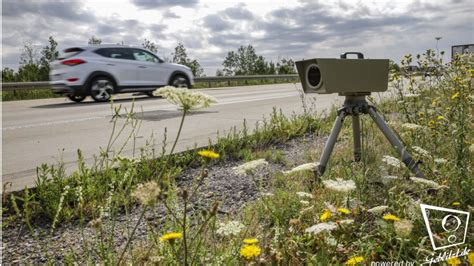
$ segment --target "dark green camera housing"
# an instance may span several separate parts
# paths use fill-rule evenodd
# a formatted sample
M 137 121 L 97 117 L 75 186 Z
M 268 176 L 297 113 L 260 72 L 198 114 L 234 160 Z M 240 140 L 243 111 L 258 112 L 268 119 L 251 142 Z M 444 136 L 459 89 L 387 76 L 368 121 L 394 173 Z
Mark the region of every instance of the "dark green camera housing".
M 296 62 L 297 70 L 305 93 L 318 93 L 322 94 L 337 93 L 342 95 L 359 94 L 367 94 L 373 92 L 381 92 L 386 91 L 388 87 L 389 63 L 389 59 L 363 59 L 363 54 L 357 53 L 360 54 L 360 59 L 346 59 L 345 53 L 343 58 L 339 59 L 331 58 L 316 58 Z

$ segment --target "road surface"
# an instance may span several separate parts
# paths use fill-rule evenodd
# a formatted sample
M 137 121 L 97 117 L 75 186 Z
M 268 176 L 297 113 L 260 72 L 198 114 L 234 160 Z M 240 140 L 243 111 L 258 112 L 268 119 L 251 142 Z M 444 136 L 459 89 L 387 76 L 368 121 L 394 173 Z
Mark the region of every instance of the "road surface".
M 6 188 L 10 191 L 33 186 L 36 175 L 36 167 L 43 163 L 54 164 L 62 159 L 68 172 L 76 169 L 77 152 L 80 148 L 89 164 L 93 161 L 93 156 L 99 153 L 101 147 L 105 149 L 112 129 L 110 103 L 96 103 L 89 99 L 79 104 L 61 98 L 3 102 L 2 133 L 2 185 L 11 182 Z M 209 139 L 215 139 L 218 130 L 222 134 L 234 126 L 241 129 L 243 120 L 246 119 L 250 128 L 272 112 L 273 107 L 281 108 L 284 113 L 302 112 L 301 100 L 294 84 L 276 84 L 255 86 L 203 89 L 198 91 L 214 96 L 219 102 L 209 107 L 187 117 L 176 151 L 182 151 L 196 145 L 201 146 L 208 145 Z M 141 126 L 135 146 L 137 152 L 139 147 L 143 147 L 153 133 L 157 151 L 161 150 L 164 128 L 168 129 L 168 139 L 167 143 L 171 143 L 178 129 L 180 118 L 180 113 L 175 106 L 170 104 L 164 98 L 140 96 L 134 98 L 130 93 L 116 96 L 115 104 L 130 109 L 134 101 L 137 116 L 141 121 Z M 342 97 L 330 93 L 330 95 L 311 95 L 316 98 L 316 108 L 321 111 L 329 108 L 334 104 L 342 101 Z M 124 155 L 133 156 L 133 143 L 129 143 L 124 150 Z M 122 144 L 127 134 L 123 134 L 116 144 Z M 124 119 L 119 119 L 119 124 L 123 123 Z

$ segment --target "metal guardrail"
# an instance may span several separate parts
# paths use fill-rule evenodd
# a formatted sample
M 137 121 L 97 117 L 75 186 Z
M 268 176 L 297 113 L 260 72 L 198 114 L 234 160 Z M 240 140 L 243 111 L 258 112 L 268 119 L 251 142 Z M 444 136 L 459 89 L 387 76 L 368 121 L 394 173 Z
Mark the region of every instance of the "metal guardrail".
M 2 83 L 2 91 L 8 91 L 23 90 L 27 90 L 41 88 L 46 88 L 50 87 L 50 85 L 48 81 L 42 81 L 38 82 L 14 82 Z
M 298 79 L 298 74 L 286 74 L 284 75 L 267 75 L 233 76 L 218 76 L 202 77 L 198 77 L 194 78 L 195 83 L 207 83 L 210 88 L 213 82 L 228 82 L 229 86 L 231 81 L 243 80 L 247 81 L 252 80 L 263 80 L 294 79 Z M 2 83 L 2 90 L 7 91 L 28 90 L 42 88 L 48 88 L 52 85 L 47 81 L 41 81 L 37 82 L 14 82 Z

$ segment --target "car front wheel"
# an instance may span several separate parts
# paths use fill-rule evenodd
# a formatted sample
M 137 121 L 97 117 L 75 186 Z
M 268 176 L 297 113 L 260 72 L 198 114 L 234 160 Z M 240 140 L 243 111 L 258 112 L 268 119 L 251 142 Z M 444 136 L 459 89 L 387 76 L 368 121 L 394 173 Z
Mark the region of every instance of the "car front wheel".
M 71 100 L 75 102 L 82 102 L 86 97 L 87 96 L 81 95 L 68 95 L 67 97 Z
M 110 78 L 106 77 L 99 77 L 92 80 L 90 87 L 91 97 L 97 102 L 105 102 L 110 100 L 114 91 L 115 87 L 114 83 L 113 82 Z
M 185 88 L 189 89 L 190 87 L 190 83 L 188 79 L 185 76 L 181 75 L 175 75 L 172 79 L 170 83 L 171 86 L 179 88 Z

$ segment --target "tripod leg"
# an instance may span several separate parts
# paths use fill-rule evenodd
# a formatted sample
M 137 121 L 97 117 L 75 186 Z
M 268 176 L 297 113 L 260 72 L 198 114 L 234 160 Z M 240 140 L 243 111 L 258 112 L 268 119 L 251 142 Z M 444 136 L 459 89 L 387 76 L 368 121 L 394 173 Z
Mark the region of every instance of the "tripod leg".
M 354 141 L 354 160 L 355 162 L 359 162 L 361 159 L 361 143 L 360 124 L 360 117 L 357 115 L 353 115 L 352 118 L 353 139 Z
M 425 178 L 424 174 L 421 171 L 418 167 L 418 163 L 414 161 L 412 157 L 408 152 L 404 146 L 396 136 L 394 133 L 388 126 L 383 119 L 377 112 L 373 106 L 369 106 L 368 111 L 371 117 L 393 147 L 394 147 L 401 157 L 403 162 L 416 176 L 421 178 Z
M 332 128 L 330 135 L 326 143 L 322 154 L 320 158 L 320 162 L 318 167 L 319 175 L 323 175 L 324 173 L 331 154 L 335 145 L 335 143 L 339 134 L 341 130 L 343 121 L 346 116 L 346 114 L 344 111 L 340 110 Z

